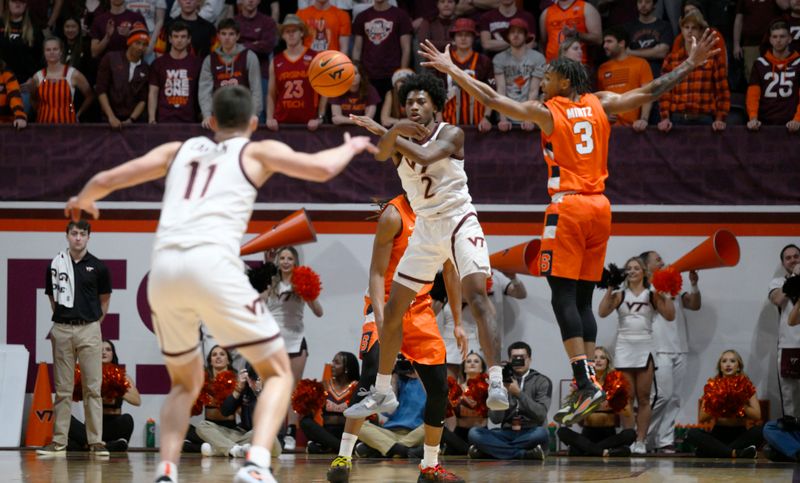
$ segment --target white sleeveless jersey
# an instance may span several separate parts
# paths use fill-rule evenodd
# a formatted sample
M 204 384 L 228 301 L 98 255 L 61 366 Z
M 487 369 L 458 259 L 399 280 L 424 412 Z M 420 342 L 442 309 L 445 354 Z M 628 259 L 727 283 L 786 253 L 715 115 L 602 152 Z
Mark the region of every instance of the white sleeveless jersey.
M 464 160 L 452 156 L 443 158 L 427 166 L 421 166 L 403 156 L 397 168 L 402 184 L 411 206 L 418 217 L 423 217 L 430 219 L 454 217 L 472 209 L 470 196 L 467 185 L 467 176 L 464 170 Z M 432 136 L 421 146 L 426 147 L 437 138 L 447 124 L 443 122 L 438 125 Z
M 657 312 L 651 303 L 651 293 L 650 289 L 646 289 L 636 297 L 633 292 L 626 288 L 624 291 L 623 299 L 617 310 L 619 316 L 618 325 L 618 339 L 649 339 L 652 335 L 652 328 L 654 317 Z
M 196 137 L 186 141 L 178 151 L 168 170 L 161 214 L 157 231 L 154 248 L 159 249 L 168 247 L 189 248 L 201 245 L 222 245 L 237 255 L 250 218 L 257 193 L 257 189 L 244 173 L 241 161 L 241 153 L 249 140 L 243 137 L 233 138 L 218 144 L 205 137 Z

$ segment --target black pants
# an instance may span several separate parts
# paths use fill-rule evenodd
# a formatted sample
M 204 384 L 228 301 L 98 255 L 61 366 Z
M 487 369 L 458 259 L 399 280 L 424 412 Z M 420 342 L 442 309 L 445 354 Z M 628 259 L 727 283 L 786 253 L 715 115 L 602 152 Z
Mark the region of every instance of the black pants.
M 467 454 L 469 449 L 468 434 L 470 428 L 456 427 L 454 431 L 444 428 L 442 437 L 442 441 L 446 446 L 446 455 L 462 455 Z
M 134 422 L 132 416 L 128 414 L 115 415 L 109 414 L 104 414 L 102 421 L 102 440 L 107 443 L 116 440 L 123 439 L 129 443 L 134 427 Z M 69 446 L 78 449 L 86 448 L 88 444 L 85 425 L 73 416 L 71 420 L 68 436 Z
M 319 425 L 311 416 L 304 416 L 300 422 L 300 426 L 309 441 L 313 441 L 321 445 L 328 450 L 338 450 L 341 442 L 341 437 L 344 430 L 344 425 Z
M 636 432 L 631 429 L 626 429 L 617 433 L 615 428 L 611 427 L 605 428 L 601 428 L 585 427 L 580 434 L 566 427 L 561 427 L 557 432 L 558 437 L 569 447 L 569 456 L 602 456 L 605 450 L 619 448 L 632 444 L 636 439 Z
M 731 458 L 733 450 L 740 450 L 750 446 L 754 446 L 758 447 L 763 443 L 762 426 L 754 426 L 749 429 L 743 426 L 733 426 L 735 427 L 717 425 L 709 432 L 694 428 L 689 430 L 687 434 L 687 439 L 692 443 L 696 445 L 696 457 L 719 458 Z

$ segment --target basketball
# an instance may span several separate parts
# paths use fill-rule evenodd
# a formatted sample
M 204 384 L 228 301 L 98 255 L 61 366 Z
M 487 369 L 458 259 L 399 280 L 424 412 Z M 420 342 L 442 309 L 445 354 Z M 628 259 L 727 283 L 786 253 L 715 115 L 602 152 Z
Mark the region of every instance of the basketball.
M 347 92 L 351 85 L 355 74 L 355 68 L 348 56 L 341 52 L 333 50 L 327 50 L 316 55 L 309 66 L 308 71 L 309 80 L 314 90 L 322 96 L 331 98 L 340 96 Z

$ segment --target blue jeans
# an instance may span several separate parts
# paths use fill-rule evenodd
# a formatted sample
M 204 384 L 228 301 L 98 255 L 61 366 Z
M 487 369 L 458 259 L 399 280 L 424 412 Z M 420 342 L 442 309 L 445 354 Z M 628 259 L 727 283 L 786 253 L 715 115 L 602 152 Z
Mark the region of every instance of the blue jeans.
M 764 425 L 763 432 L 764 439 L 768 442 L 771 447 L 789 458 L 794 459 L 800 451 L 800 432 L 796 431 L 786 431 L 780 427 L 778 421 L 770 421 Z
M 527 450 L 542 444 L 543 449 L 547 447 L 548 433 L 544 427 L 529 428 L 518 431 L 506 429 L 490 429 L 483 427 L 472 427 L 468 435 L 469 441 L 484 453 L 495 458 L 504 460 L 521 458 Z

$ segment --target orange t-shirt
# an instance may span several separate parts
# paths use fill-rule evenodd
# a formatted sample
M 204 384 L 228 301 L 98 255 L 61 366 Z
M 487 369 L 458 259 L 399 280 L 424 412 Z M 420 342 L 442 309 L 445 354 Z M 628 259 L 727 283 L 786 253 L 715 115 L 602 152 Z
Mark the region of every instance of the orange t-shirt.
M 555 60 L 558 56 L 560 43 L 564 40 L 562 31 L 566 28 L 571 28 L 579 32 L 588 33 L 585 20 L 585 2 L 582 0 L 577 0 L 566 9 L 563 9 L 556 3 L 549 6 L 544 12 L 545 18 L 545 27 L 547 35 L 547 41 L 545 55 L 547 62 Z M 582 63 L 586 64 L 588 59 L 587 52 L 587 47 L 585 43 L 581 42 L 583 57 Z
M 653 76 L 648 62 L 640 57 L 629 56 L 622 60 L 609 60 L 600 66 L 597 73 L 598 83 L 598 90 L 615 92 L 620 94 L 640 87 L 652 81 Z M 617 114 L 617 124 L 628 126 L 640 118 L 641 108 Z
M 593 94 L 583 94 L 576 103 L 564 97 L 555 97 L 545 102 L 553 117 L 553 132 L 549 135 L 541 133 L 544 158 L 548 168 L 548 191 L 551 197 L 560 192 L 575 192 L 585 194 L 601 194 L 604 190 L 604 183 L 608 175 L 607 165 L 608 143 L 610 132 L 610 124 L 599 99 Z
M 335 6 L 331 5 L 325 10 L 320 10 L 312 5 L 308 7 L 300 10 L 296 13 L 307 25 L 309 32 L 305 39 L 305 46 L 317 52 L 321 52 L 325 50 L 340 50 L 339 36 L 351 36 L 351 24 L 349 15 Z

